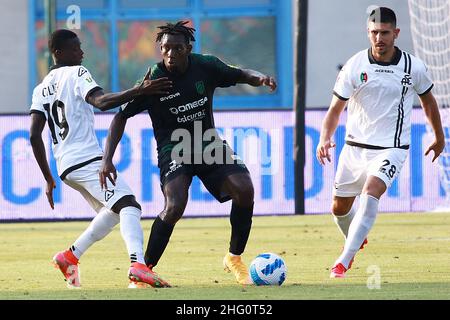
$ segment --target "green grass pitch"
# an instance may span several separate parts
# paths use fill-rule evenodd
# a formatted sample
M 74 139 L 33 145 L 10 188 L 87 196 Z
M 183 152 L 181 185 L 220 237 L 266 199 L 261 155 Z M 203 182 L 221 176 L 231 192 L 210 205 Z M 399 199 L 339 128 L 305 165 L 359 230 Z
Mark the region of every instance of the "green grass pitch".
M 329 268 L 340 253 L 344 241 L 330 215 L 254 217 L 252 231 L 243 259 L 248 265 L 257 254 L 264 252 L 278 253 L 284 258 L 288 268 L 287 279 L 281 287 L 239 286 L 231 275 L 222 270 L 222 259 L 228 248 L 230 229 L 228 218 L 183 219 L 177 224 L 167 249 L 156 269 L 174 287 L 161 289 L 127 289 L 127 269 L 129 265 L 125 247 L 117 227 L 106 238 L 92 246 L 80 261 L 82 290 L 70 290 L 66 288 L 62 274 L 50 264 L 54 253 L 68 247 L 90 222 L 26 223 L 0 224 L 0 299 L 96 299 L 203 300 L 333 299 L 450 299 L 450 213 L 378 214 L 376 223 L 369 236 L 369 244 L 358 253 L 352 268 L 345 279 L 329 279 Z M 153 220 L 143 220 L 145 245 Z

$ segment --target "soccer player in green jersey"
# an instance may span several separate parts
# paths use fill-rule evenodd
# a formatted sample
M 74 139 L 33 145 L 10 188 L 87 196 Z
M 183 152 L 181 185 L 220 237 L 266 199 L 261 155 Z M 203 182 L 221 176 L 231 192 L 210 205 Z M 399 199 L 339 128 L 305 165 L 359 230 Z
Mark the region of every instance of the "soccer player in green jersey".
M 146 77 L 151 81 L 164 77 L 172 81 L 172 88 L 165 94 L 136 99 L 123 107 L 115 116 L 109 129 L 100 177 L 100 183 L 105 186 L 108 180 L 115 183 L 116 170 L 112 162 L 113 155 L 123 133 L 128 118 L 147 110 L 151 118 L 157 143 L 158 161 L 162 189 L 165 199 L 164 209 L 155 220 L 152 227 L 145 256 L 146 264 L 151 268 L 156 266 L 166 247 L 175 225 L 183 215 L 188 199 L 188 192 L 193 176 L 198 176 L 210 193 L 221 203 L 232 199 L 232 206 L 230 215 L 231 233 L 229 251 L 224 258 L 225 270 L 233 272 L 239 284 L 250 284 L 248 269 L 242 261 L 241 256 L 245 249 L 251 228 L 254 202 L 254 189 L 248 169 L 225 141 L 221 140 L 214 126 L 212 107 L 214 90 L 218 87 L 228 87 L 241 83 L 257 86 L 268 86 L 270 91 L 274 91 L 277 85 L 274 78 L 250 69 L 242 69 L 230 66 L 213 56 L 192 53 L 191 41 L 195 41 L 194 34 L 195 29 L 186 26 L 187 22 L 181 21 L 174 24 L 168 23 L 160 28 L 156 41 L 159 42 L 163 60 L 153 66 Z M 179 142 L 181 136 L 185 137 Z

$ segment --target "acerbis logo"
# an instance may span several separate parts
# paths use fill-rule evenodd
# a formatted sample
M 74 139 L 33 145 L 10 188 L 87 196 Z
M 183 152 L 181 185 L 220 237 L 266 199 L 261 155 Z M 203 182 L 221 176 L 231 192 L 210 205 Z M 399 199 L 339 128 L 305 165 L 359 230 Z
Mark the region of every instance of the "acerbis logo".
M 114 190 L 108 190 L 108 188 L 105 192 L 105 200 L 106 202 L 110 200 L 114 195 Z
M 176 115 L 180 113 L 183 113 L 190 110 L 197 108 L 197 107 L 205 105 L 209 98 L 205 97 L 191 103 L 187 103 L 187 104 L 176 107 L 172 107 L 169 109 L 172 114 Z
M 161 102 L 175 98 L 180 96 L 180 94 L 178 91 L 177 93 L 169 95 L 170 96 L 161 97 L 160 100 Z

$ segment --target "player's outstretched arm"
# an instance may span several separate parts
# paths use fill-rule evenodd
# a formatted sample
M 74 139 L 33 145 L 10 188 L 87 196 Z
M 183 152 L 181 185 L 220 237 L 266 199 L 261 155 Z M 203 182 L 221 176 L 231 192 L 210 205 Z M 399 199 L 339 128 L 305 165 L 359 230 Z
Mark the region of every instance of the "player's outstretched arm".
M 266 75 L 258 71 L 257 71 L 250 69 L 242 69 L 243 74 L 241 79 L 238 80 L 238 83 L 245 83 L 254 86 L 258 87 L 259 86 L 267 86 L 269 87 L 271 92 L 275 91 L 277 86 L 277 84 L 275 78 Z
M 154 95 L 167 94 L 172 87 L 172 82 L 166 77 L 153 80 L 149 80 L 150 70 L 145 74 L 144 80 L 140 85 L 118 93 L 104 93 L 103 90 L 97 90 L 93 92 L 86 97 L 86 102 L 103 111 L 106 111 L 117 107 L 142 95 Z
M 444 149 L 445 145 L 445 140 L 441 120 L 438 106 L 436 101 L 431 91 L 423 95 L 419 96 L 423 110 L 429 123 L 433 130 L 435 136 L 435 140 L 431 143 L 425 152 L 425 156 L 429 154 L 430 151 L 434 151 L 434 155 L 432 161 L 433 163 L 437 159 Z
M 46 190 L 46 195 L 49 203 L 52 209 L 54 209 L 53 193 L 53 189 L 56 188 L 56 185 L 50 170 L 47 160 L 45 147 L 42 138 L 42 132 L 46 123 L 46 119 L 44 115 L 36 113 L 31 113 L 30 141 L 35 158 L 47 183 Z
M 107 189 L 107 179 L 114 185 L 117 178 L 117 172 L 115 167 L 112 161 L 114 154 L 118 144 L 122 137 L 127 122 L 127 118 L 120 112 L 118 112 L 113 119 L 109 128 L 108 135 L 105 144 L 105 149 L 103 158 L 102 162 L 102 166 L 99 172 L 99 178 L 102 189 Z
M 325 165 L 325 158 L 331 163 L 331 157 L 329 149 L 335 147 L 335 143 L 332 140 L 332 136 L 333 136 L 338 124 L 340 115 L 344 109 L 347 101 L 341 99 L 334 95 L 333 96 L 332 101 L 325 117 L 323 121 L 320 135 L 320 139 L 316 149 L 316 157 L 319 162 L 323 165 Z

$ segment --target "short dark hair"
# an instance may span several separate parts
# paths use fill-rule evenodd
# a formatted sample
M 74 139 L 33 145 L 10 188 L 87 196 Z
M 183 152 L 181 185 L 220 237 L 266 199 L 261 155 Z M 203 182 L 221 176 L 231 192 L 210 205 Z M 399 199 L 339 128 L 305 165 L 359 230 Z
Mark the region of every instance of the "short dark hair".
M 397 21 L 395 12 L 391 9 L 386 7 L 378 7 L 373 9 L 369 16 L 368 21 L 368 22 L 383 23 L 391 23 L 395 28 Z
M 75 38 L 78 37 L 77 34 L 69 30 L 65 29 L 61 29 L 54 31 L 51 35 L 48 42 L 48 49 L 49 47 L 51 53 L 53 53 L 57 50 L 59 50 L 63 48 L 67 40 L 70 40 Z
M 185 26 L 190 22 L 188 21 L 178 21 L 176 24 L 168 23 L 167 22 L 165 26 L 158 26 L 158 28 L 162 30 L 157 34 L 156 42 L 161 42 L 162 38 L 165 34 L 170 34 L 172 35 L 179 34 L 184 36 L 187 44 L 191 41 L 195 41 L 194 35 L 195 29 L 190 27 Z

